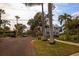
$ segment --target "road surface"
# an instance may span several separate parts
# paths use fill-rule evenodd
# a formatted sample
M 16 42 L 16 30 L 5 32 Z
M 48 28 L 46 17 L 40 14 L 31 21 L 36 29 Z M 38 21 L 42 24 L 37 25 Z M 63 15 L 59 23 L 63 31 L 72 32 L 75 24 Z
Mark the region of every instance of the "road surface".
M 35 55 L 34 49 L 33 49 L 31 41 L 32 41 L 32 37 L 26 37 L 22 38 L 23 37 L 19 38 L 0 38 L 1 39 L 0 44 L 0 56 L 31 56 Z

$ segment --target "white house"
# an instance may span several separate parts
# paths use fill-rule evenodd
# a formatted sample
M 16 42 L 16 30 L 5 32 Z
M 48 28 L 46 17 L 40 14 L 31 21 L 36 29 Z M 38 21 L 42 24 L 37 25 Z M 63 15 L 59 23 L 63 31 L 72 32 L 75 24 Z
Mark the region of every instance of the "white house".
M 58 36 L 60 33 L 61 29 L 62 29 L 59 25 L 55 24 L 54 26 L 53 24 L 53 34 L 54 36 Z M 46 26 L 45 30 L 46 34 L 50 35 L 49 34 L 49 27 L 50 23 L 49 25 L 49 19 L 47 17 L 45 20 L 47 28 Z

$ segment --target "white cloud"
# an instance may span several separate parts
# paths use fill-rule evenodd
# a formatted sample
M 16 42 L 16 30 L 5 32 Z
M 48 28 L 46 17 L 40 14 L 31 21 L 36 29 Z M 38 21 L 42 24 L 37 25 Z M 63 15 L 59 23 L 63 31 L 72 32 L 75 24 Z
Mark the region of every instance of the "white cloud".
M 16 23 L 15 19 L 16 21 L 15 17 L 16 15 L 21 17 L 20 18 L 21 21 L 18 22 L 24 24 L 27 26 L 27 23 L 28 19 L 33 18 L 33 17 L 37 12 L 41 11 L 41 6 L 27 7 L 23 4 L 19 3 L 14 4 L 16 3 L 8 3 L 10 4 L 6 3 L 0 3 L 0 9 L 4 9 L 6 13 L 7 14 L 2 15 L 2 19 L 9 19 L 11 23 L 11 29 L 15 28 L 14 27 L 14 23 L 15 25 Z M 25 20 L 26 20 L 26 21 L 25 22 Z
M 40 6 L 27 7 L 24 4 L 21 4 L 21 3 L 0 3 L 0 8 L 5 10 L 6 14 L 2 17 L 6 19 L 10 19 L 11 20 L 11 24 L 12 26 L 11 27 L 12 30 L 14 28 L 14 24 L 16 24 L 16 21 L 15 21 L 16 20 L 15 17 L 17 15 L 17 16 L 20 16 L 20 19 L 21 21 L 18 22 L 21 23 L 25 24 L 27 26 L 27 22 L 30 18 L 33 18 L 34 16 L 37 12 L 41 12 L 41 5 Z M 59 10 L 57 9 L 54 11 L 54 14 L 55 14 L 54 19 L 55 20 L 54 23 L 58 24 L 58 22 L 57 22 L 57 17 L 58 15 L 56 14 L 62 10 Z M 44 10 L 46 14 L 48 13 L 48 8 L 46 3 L 44 4 Z M 11 19 L 12 19 L 12 20 Z
M 73 19 L 77 17 L 78 15 L 79 17 L 79 11 L 76 11 L 78 12 L 74 12 L 73 15 L 72 13 Z
M 74 13 L 73 12 L 72 16 L 77 15 L 79 15 L 79 11 L 78 11 Z
M 19 18 L 23 20 L 19 21 L 19 22 L 24 24 L 27 25 L 27 23 L 28 19 L 33 18 L 33 17 L 37 12 L 41 11 L 41 6 L 39 6 L 27 7 L 23 4 L 19 3 L 17 4 L 11 3 L 7 4 L 9 3 L 1 3 L 0 6 L 0 8 L 5 10 L 6 14 L 2 16 L 4 17 L 1 18 L 6 19 L 12 19 L 11 22 L 12 26 L 10 27 L 13 28 L 13 25 L 16 23 L 15 18 L 16 15 L 21 17 Z M 25 22 L 25 20 L 26 20 L 26 21 Z

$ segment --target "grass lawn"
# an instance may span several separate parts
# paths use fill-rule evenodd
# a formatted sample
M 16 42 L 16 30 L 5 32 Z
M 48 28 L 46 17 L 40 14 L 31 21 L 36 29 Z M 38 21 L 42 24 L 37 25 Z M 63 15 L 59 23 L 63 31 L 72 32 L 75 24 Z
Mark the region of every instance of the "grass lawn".
M 70 45 L 62 43 L 57 42 L 55 43 L 57 44 L 53 45 L 48 44 L 48 41 L 37 40 L 33 40 L 35 41 L 33 42 L 35 46 L 35 49 L 36 55 L 41 56 L 67 56 L 77 52 L 79 52 L 79 47 L 77 46 Z

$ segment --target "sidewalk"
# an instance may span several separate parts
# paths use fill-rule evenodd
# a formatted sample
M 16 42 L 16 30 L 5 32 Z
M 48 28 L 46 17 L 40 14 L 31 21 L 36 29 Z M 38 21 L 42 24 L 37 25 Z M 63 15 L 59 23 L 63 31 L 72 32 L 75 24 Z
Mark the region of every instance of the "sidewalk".
M 75 53 L 71 55 L 69 56 L 79 56 L 79 53 Z
M 72 45 L 79 46 L 79 43 L 76 43 L 65 41 L 55 39 L 55 41 L 68 44 Z
M 55 41 L 63 43 L 72 45 L 79 46 L 79 44 L 77 43 L 76 43 L 65 41 L 55 39 Z M 75 53 L 69 56 L 79 56 L 79 52 Z

